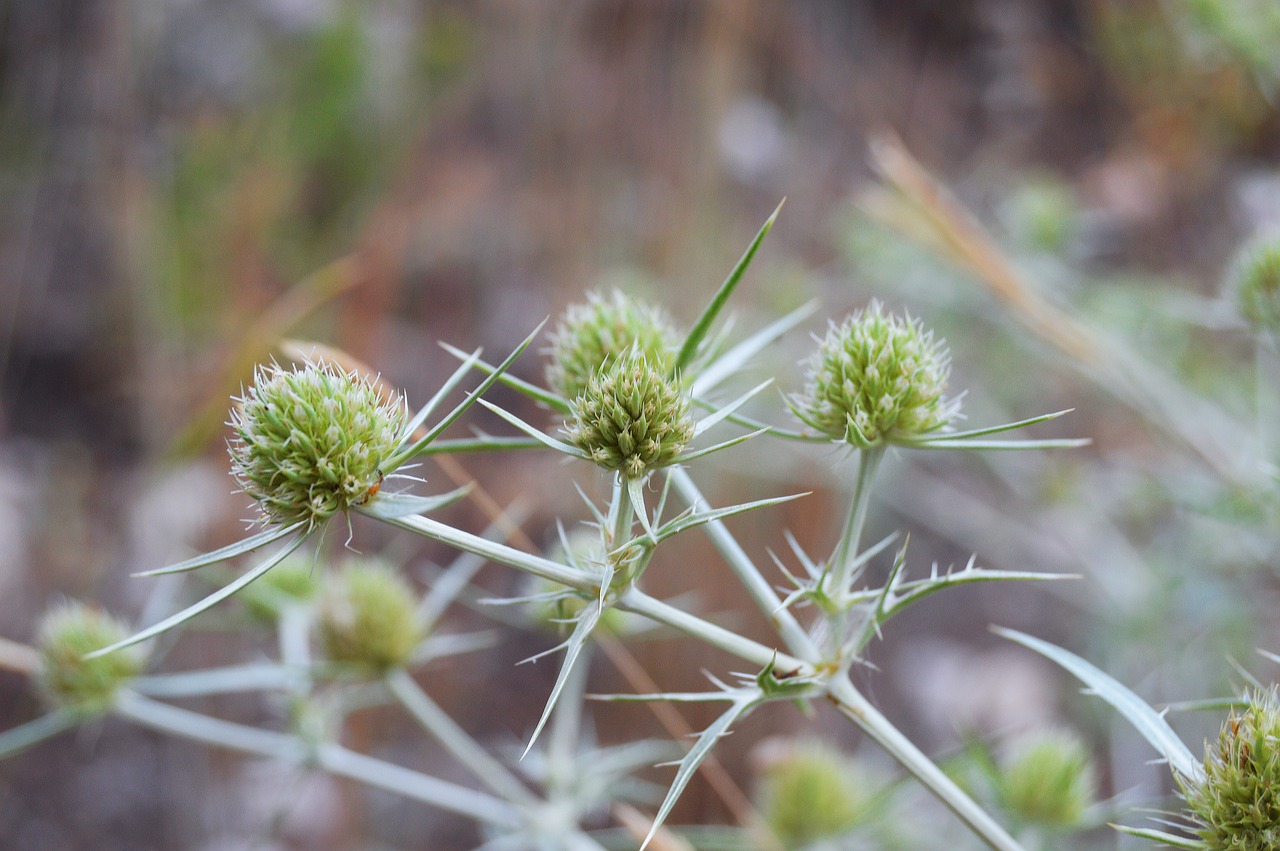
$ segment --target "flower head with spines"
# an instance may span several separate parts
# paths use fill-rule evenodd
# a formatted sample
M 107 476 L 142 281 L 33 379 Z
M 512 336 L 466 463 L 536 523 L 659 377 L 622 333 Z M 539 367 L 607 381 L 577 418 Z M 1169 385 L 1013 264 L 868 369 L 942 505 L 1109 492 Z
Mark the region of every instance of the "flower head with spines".
M 1229 282 L 1241 315 L 1256 330 L 1280 336 L 1280 236 L 1273 236 L 1255 241 L 1243 249 L 1234 264 L 1229 276 Z
M 689 401 L 676 380 L 670 377 L 661 365 L 653 363 L 645 352 L 633 348 L 606 365 L 589 380 L 585 389 L 570 404 L 573 420 L 565 427 L 569 440 L 600 466 L 627 479 L 641 479 L 653 470 L 669 465 L 677 458 L 694 435 L 694 426 L 689 414 Z
M 1204 764 L 1204 778 L 1199 782 L 1183 782 L 1183 793 L 1198 836 L 1206 851 L 1272 851 L 1280 846 L 1280 695 L 1274 688 L 1254 694 L 1241 714 L 1233 714 L 1223 726 L 1216 745 L 1208 747 Z
M 586 389 L 592 377 L 608 364 L 634 348 L 642 353 L 655 368 L 669 371 L 674 364 L 677 342 L 673 325 L 662 309 L 614 290 L 608 296 L 593 292 L 587 294 L 585 302 L 568 306 L 551 338 L 546 376 L 549 387 L 568 400 L 574 399 Z
M 86 659 L 86 654 L 117 641 L 129 634 L 123 623 L 99 610 L 79 603 L 68 603 L 50 610 L 42 619 L 38 632 L 38 646 L 40 653 L 39 682 L 42 691 L 51 704 L 68 709 L 80 715 L 95 715 L 105 711 L 112 705 L 118 690 L 141 672 L 146 656 L 135 648 L 102 657 Z
M 384 463 L 397 448 L 407 413 L 402 397 L 384 400 L 373 382 L 329 364 L 307 364 L 289 370 L 274 364 L 258 368 L 253 383 L 230 414 L 237 437 L 229 444 L 234 474 L 242 490 L 257 502 L 263 522 L 284 525 L 300 523 L 311 529 L 335 514 L 365 503 L 381 488 Z
M 807 425 L 832 438 L 860 447 L 908 441 L 932 435 L 950 424 L 959 412 L 959 401 L 943 397 L 951 368 L 946 347 L 915 318 L 886 313 L 878 301 L 873 300 L 866 309 L 857 312 L 838 325 L 833 324 L 809 362 L 808 379 L 804 392 L 791 398 L 792 410 Z

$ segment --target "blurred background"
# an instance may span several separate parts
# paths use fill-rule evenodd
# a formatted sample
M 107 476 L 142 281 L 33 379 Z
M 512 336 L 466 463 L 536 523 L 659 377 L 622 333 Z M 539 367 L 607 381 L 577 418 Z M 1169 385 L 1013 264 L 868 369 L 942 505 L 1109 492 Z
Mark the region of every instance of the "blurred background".
M 1146 744 L 1054 668 L 988 633 L 993 622 L 1063 643 L 1158 703 L 1232 694 L 1250 674 L 1271 683 L 1277 670 L 1253 649 L 1280 650 L 1276 487 L 1258 469 L 1278 457 L 1277 359 L 1239 321 L 1222 280 L 1239 244 L 1280 223 L 1280 7 L 1269 0 L 808 0 L 796 2 L 407 2 L 403 0 L 7 0 L 0 20 L 0 635 L 27 643 L 42 612 L 60 598 L 88 599 L 138 623 L 204 588 L 129 579 L 127 574 L 235 540 L 251 512 L 226 473 L 227 400 L 288 337 L 341 347 L 421 404 L 457 364 L 436 342 L 502 353 L 588 289 L 617 286 L 662 302 L 680 324 L 692 321 L 780 199 L 787 205 L 736 296 L 736 334 L 743 335 L 812 298 L 821 309 L 742 379 L 776 375 L 782 392 L 799 391 L 812 334 L 873 297 L 918 316 L 948 340 L 969 426 L 1076 408 L 1034 436 L 1093 438 L 1088 450 L 1015 456 L 900 454 L 884 468 L 870 533 L 911 532 L 910 569 L 963 564 L 1080 574 L 1077 582 L 953 591 L 920 604 L 875 643 L 860 683 L 924 750 L 944 760 L 1001 744 L 1026 728 L 1068 727 L 1087 742 L 1097 765 L 1098 798 L 1151 806 L 1169 787 Z M 175 741 L 105 720 L 0 764 L 0 846 L 13 849 L 474 848 L 474 825 L 388 795 Z M 790 529 L 813 554 L 831 548 L 853 468 L 839 453 L 773 445 L 733 450 L 698 471 L 716 504 L 812 489 L 815 495 L 732 525 L 761 565 Z M 540 713 L 558 664 L 514 665 L 555 637 L 505 625 L 497 648 L 434 665 L 419 681 L 480 739 L 503 753 L 524 741 Z M 585 514 L 570 479 L 600 495 L 603 481 L 533 452 L 422 466 L 432 493 L 473 475 L 497 505 L 521 507 L 524 533 L 540 545 Z M 895 769 L 838 717 L 776 705 L 754 715 L 716 753 L 749 796 L 769 742 L 824 736 L 888 789 Z M 645 587 L 661 596 L 694 593 L 700 609 L 768 641 L 768 631 L 704 541 L 685 541 L 651 568 Z M 272 646 L 231 602 L 191 627 L 158 665 L 176 671 L 263 656 Z M 345 737 L 352 746 L 464 783 L 467 776 L 394 712 L 356 715 Z M 662 688 L 695 691 L 734 662 L 701 646 L 661 636 L 631 649 Z M 356 523 L 354 547 L 391 553 L 419 581 L 453 555 Z M 668 736 L 645 707 L 592 707 L 601 742 Z M 732 824 L 732 807 L 697 778 L 672 816 L 676 824 Z M 23 674 L 0 670 L 0 729 L 34 718 L 41 704 Z M 278 729 L 282 709 L 244 695 L 190 704 L 210 713 Z M 938 839 L 960 828 L 907 785 L 894 793 Z M 1196 750 L 1221 717 L 1189 712 L 1173 718 Z M 592 669 L 591 691 L 635 690 L 603 656 Z M 520 577 L 491 565 L 478 578 L 487 593 L 518 593 Z M 1072 838 L 1079 848 L 1132 847 L 1104 828 Z M 473 500 L 446 518 L 476 530 L 493 519 Z M 483 613 L 460 607 L 446 621 L 458 629 L 493 626 Z M 499 390 L 497 401 L 550 428 L 548 415 Z M 754 414 L 791 427 L 776 392 Z M 531 351 L 513 372 L 540 382 L 543 364 Z M 683 713 L 696 729 L 715 717 L 697 706 Z M 487 414 L 471 424 L 506 434 Z

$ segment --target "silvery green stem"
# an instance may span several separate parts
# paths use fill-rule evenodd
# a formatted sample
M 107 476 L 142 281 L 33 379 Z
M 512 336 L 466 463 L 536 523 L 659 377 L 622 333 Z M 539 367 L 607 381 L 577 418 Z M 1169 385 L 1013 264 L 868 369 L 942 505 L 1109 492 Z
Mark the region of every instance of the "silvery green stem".
M 418 515 L 395 518 L 379 518 L 384 522 L 454 547 L 521 570 L 528 573 L 589 593 L 599 593 L 599 580 L 585 572 L 452 527 L 438 521 Z
M 535 796 L 504 766 L 494 758 L 467 733 L 424 692 L 406 671 L 399 669 L 388 675 L 386 682 L 392 694 L 401 704 L 437 741 L 478 779 L 496 793 L 512 803 L 529 806 L 537 803 Z
M 850 719 L 891 755 L 991 848 L 997 851 L 1024 851 L 1023 847 L 981 807 L 977 804 L 867 700 L 847 679 L 836 679 L 829 684 L 828 693 L 841 713 Z
M 811 638 L 795 619 L 789 610 L 781 607 L 781 602 L 771 586 L 728 530 L 723 521 L 713 520 L 705 526 L 708 537 L 738 578 L 757 606 L 769 619 L 792 652 L 810 658 L 816 658 L 817 650 Z M 677 467 L 670 470 L 669 475 L 674 485 L 688 504 L 692 506 L 704 501 L 699 489 L 685 470 Z
M 633 586 L 622 595 L 617 604 L 618 608 L 640 614 L 681 631 L 691 636 L 763 668 L 771 663 L 775 664 L 779 672 L 798 672 L 802 675 L 809 675 L 814 672 L 811 664 L 749 639 L 676 608 L 645 594 Z
M 629 489 L 620 474 L 615 480 L 610 506 L 609 516 L 611 537 L 607 544 L 610 549 L 617 548 L 630 539 L 630 533 L 632 528 L 633 512 Z
M 746 638 L 646 595 L 633 587 L 619 599 L 619 608 L 641 614 L 693 636 L 763 668 L 775 659 L 780 670 L 795 670 L 812 674 L 812 668 L 808 663 Z M 387 518 L 384 522 L 516 568 L 589 593 L 599 593 L 599 580 L 583 572 L 453 528 L 437 521 L 417 515 L 401 518 Z
M 309 745 L 294 737 L 230 722 L 154 701 L 130 691 L 121 691 L 113 708 L 117 715 L 146 727 L 213 745 L 294 764 L 314 764 L 333 774 L 355 780 L 491 824 L 515 828 L 520 822 L 519 814 L 510 804 L 487 794 L 453 784 L 331 744 Z
M 858 451 L 858 470 L 852 502 L 844 530 L 832 555 L 829 569 L 834 571 L 833 579 L 827 590 L 829 594 L 843 596 L 850 592 L 862 534 L 870 501 L 870 485 L 884 455 L 885 446 L 875 446 Z

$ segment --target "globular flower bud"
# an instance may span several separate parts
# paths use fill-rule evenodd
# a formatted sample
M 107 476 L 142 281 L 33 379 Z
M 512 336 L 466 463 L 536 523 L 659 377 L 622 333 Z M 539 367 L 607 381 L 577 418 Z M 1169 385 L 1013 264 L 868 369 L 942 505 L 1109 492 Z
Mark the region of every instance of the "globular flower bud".
M 318 629 L 324 654 L 332 661 L 352 665 L 380 674 L 405 665 L 425 636 L 425 628 L 416 615 L 417 598 L 409 584 L 389 567 L 373 561 L 361 561 L 348 564 L 345 569 L 330 578 L 321 596 L 318 609 Z
M 566 433 L 573 444 L 587 452 L 598 465 L 630 479 L 642 478 L 655 469 L 671 464 L 693 437 L 694 426 L 688 415 L 689 402 L 676 380 L 670 377 L 662 366 L 652 363 L 642 351 L 631 349 L 591 377 L 584 391 L 571 402 L 572 422 L 566 425 Z
M 326 364 L 307 364 L 291 371 L 275 365 L 259 367 L 254 382 L 230 416 L 238 437 L 229 444 L 234 473 L 242 489 L 258 502 L 264 521 L 282 524 L 305 523 L 309 528 L 365 502 L 378 492 L 383 474 L 380 468 L 396 447 L 406 417 L 402 399 L 382 400 L 376 387 L 369 381 Z
M 1236 261 L 1230 274 L 1230 286 L 1236 299 L 1240 313 L 1256 330 L 1264 330 L 1280 335 L 1280 237 L 1274 237 L 1256 243 L 1245 248 Z
M 1195 831 L 1208 851 L 1272 851 L 1280 846 L 1280 699 L 1273 689 L 1255 695 L 1241 715 L 1233 713 L 1222 728 L 1216 747 L 1208 747 L 1204 764 L 1205 777 L 1199 784 L 1183 783 L 1183 793 L 1196 826 Z
M 38 677 L 41 689 L 51 704 L 86 715 L 100 714 L 110 708 L 118 689 L 139 674 L 145 661 L 145 654 L 137 647 L 123 649 L 100 657 L 85 659 L 85 655 L 126 638 L 131 633 L 126 625 L 98 610 L 78 603 L 69 603 L 50 610 L 44 617 L 38 630 L 38 644 L 41 660 Z
M 885 313 L 878 301 L 872 301 L 866 309 L 855 313 L 838 326 L 833 325 L 811 360 L 805 392 L 793 398 L 793 410 L 800 419 L 818 431 L 861 447 L 897 442 L 923 437 L 946 426 L 958 414 L 959 401 L 943 399 L 950 368 L 948 351 L 918 320 Z
M 1095 775 L 1089 751 L 1076 736 L 1062 732 L 1045 732 L 1019 742 L 1002 762 L 997 780 L 1000 799 L 1011 814 L 1022 821 L 1053 829 L 1066 829 L 1079 825 L 1087 808 L 1093 803 L 1096 787 Z
M 765 761 L 762 774 L 761 810 L 774 834 L 786 849 L 800 849 L 820 840 L 838 838 L 868 818 L 873 797 L 853 773 L 848 761 L 829 747 L 815 743 L 789 743 Z
M 659 308 L 630 298 L 615 289 L 608 297 L 589 292 L 586 302 L 568 307 L 559 322 L 551 339 L 546 377 L 549 386 L 567 399 L 573 399 L 585 390 L 591 378 L 605 365 L 633 349 L 642 352 L 655 367 L 663 371 L 671 369 L 675 357 L 676 337 L 672 324 Z

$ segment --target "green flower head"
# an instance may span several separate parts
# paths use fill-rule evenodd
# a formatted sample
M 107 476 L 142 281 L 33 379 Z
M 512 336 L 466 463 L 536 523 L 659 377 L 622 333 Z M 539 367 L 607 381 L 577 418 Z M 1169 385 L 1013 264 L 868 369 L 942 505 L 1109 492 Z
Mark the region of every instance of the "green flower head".
M 86 715 L 100 714 L 110 707 L 118 689 L 139 674 L 145 661 L 145 654 L 136 647 L 85 660 L 86 654 L 122 640 L 129 634 L 128 627 L 97 609 L 77 603 L 68 603 L 51 610 L 45 615 L 38 629 L 38 645 L 41 661 L 38 678 L 41 689 L 50 703 Z
M 1011 751 L 1000 767 L 997 783 L 1001 799 L 1007 809 L 1021 821 L 1053 829 L 1067 829 L 1078 825 L 1095 797 L 1096 781 L 1089 751 L 1075 735 L 1061 732 L 1046 732 L 1021 741 Z
M 1267 330 L 1280 335 L 1280 237 L 1270 237 L 1247 246 L 1234 263 L 1230 276 L 1230 286 L 1235 296 L 1240 313 L 1256 330 Z
M 1207 747 L 1204 781 L 1198 784 L 1183 783 L 1183 793 L 1205 851 L 1273 851 L 1280 846 L 1280 699 L 1273 689 L 1255 695 L 1241 715 L 1232 714 L 1222 728 L 1216 747 Z
M 670 321 L 659 308 L 630 298 L 615 289 L 608 297 L 592 292 L 587 295 L 587 301 L 567 308 L 552 334 L 546 377 L 549 386 L 567 399 L 573 399 L 585 390 L 591 378 L 607 364 L 634 348 L 643 353 L 655 367 L 668 371 L 674 362 L 676 347 L 676 333 Z
M 694 425 L 688 414 L 689 402 L 678 383 L 662 365 L 653 363 L 643 351 L 633 348 L 609 363 L 589 380 L 585 389 L 570 405 L 573 421 L 566 425 L 566 433 L 572 443 L 589 454 L 597 464 L 628 479 L 640 479 L 655 469 L 671 464 L 693 437 Z
M 356 561 L 328 580 L 319 602 L 318 630 L 326 658 L 336 662 L 357 666 L 376 673 L 382 673 L 405 665 L 425 636 L 425 629 L 417 615 L 417 597 L 407 582 L 389 567 L 374 561 Z
M 949 353 L 915 318 L 886 314 L 878 301 L 872 301 L 868 307 L 831 328 L 810 361 L 806 391 L 792 398 L 792 410 L 807 425 L 834 438 L 861 447 L 909 441 L 946 427 L 958 413 L 958 401 L 943 398 L 950 370 Z
M 286 525 L 303 522 L 310 529 L 337 513 L 362 504 L 378 492 L 383 476 L 381 465 L 393 453 L 405 421 L 405 405 L 399 397 L 384 402 L 373 382 L 329 365 L 309 363 L 291 370 L 274 365 L 259 367 L 254 382 L 230 414 L 237 437 L 228 443 L 235 475 L 242 489 L 258 502 L 264 522 Z
M 870 805 L 873 797 L 852 770 L 848 760 L 829 747 L 816 743 L 785 745 L 785 751 L 768 761 L 761 779 L 762 811 L 770 827 L 786 848 L 803 848 L 821 840 L 839 837 L 871 816 Z

